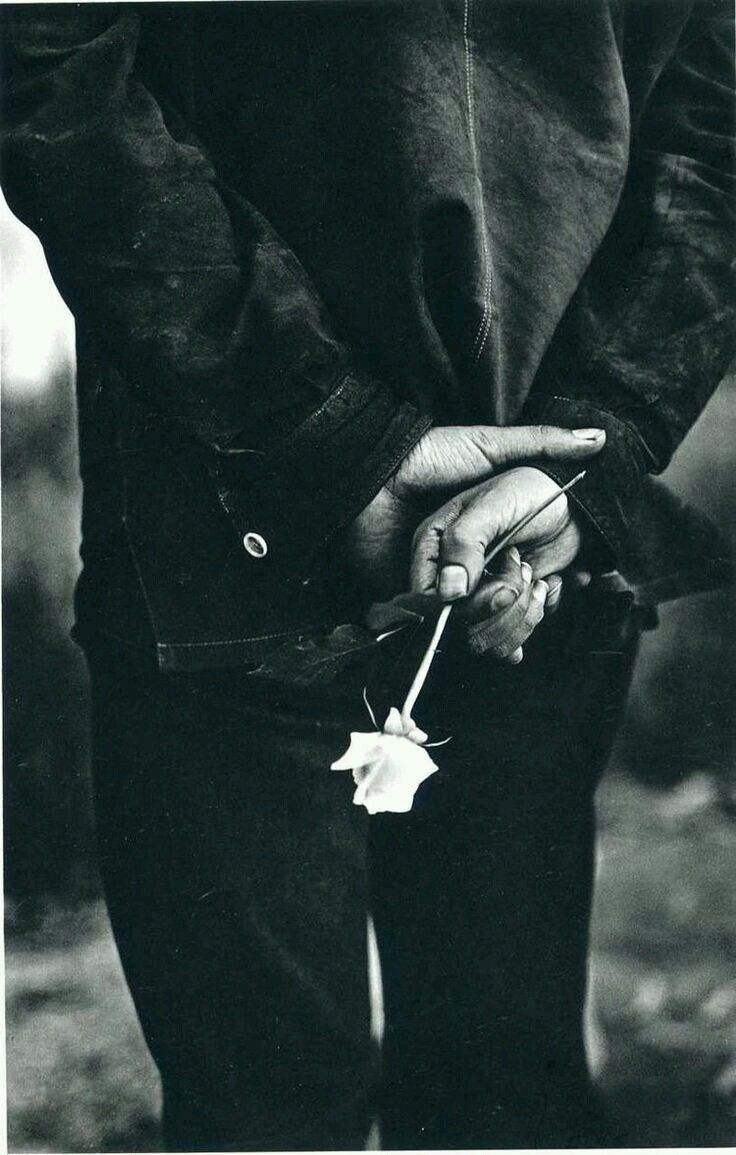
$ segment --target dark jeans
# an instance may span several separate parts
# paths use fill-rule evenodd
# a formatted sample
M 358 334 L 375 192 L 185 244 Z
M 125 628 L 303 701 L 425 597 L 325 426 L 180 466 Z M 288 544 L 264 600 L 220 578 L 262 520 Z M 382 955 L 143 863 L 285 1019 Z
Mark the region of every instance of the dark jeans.
M 597 1146 L 607 1143 L 586 1072 L 582 1033 L 594 840 L 593 798 L 628 685 L 638 634 L 626 595 L 585 593 L 572 596 L 527 646 L 525 662 L 514 669 L 467 656 L 451 634 L 415 712 L 433 740 L 453 736 L 435 755 L 441 770 L 421 787 L 412 814 L 370 817 L 351 803 L 351 777 L 328 770 L 354 730 L 371 730 L 360 695 L 364 683 L 381 721 L 390 703 L 400 705 L 425 635 L 388 641 L 382 654 L 320 690 L 266 683 L 240 669 L 168 676 L 101 641 L 90 649 L 94 719 L 94 761 L 101 865 L 115 937 L 143 1028 L 164 1082 L 164 1128 L 170 1150 L 355 1148 L 363 1146 L 370 1118 L 380 1109 L 385 1147 Z M 373 911 L 382 958 L 386 1013 L 382 1080 L 369 1030 L 365 920 Z

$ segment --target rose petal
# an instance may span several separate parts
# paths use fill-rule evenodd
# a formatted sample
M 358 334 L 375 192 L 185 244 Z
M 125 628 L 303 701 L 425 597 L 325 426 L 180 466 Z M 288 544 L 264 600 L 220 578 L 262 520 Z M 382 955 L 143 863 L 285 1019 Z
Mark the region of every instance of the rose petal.
M 412 810 L 414 795 L 410 790 L 403 795 L 395 794 L 391 796 L 383 793 L 372 794 L 365 798 L 362 802 L 369 814 L 374 815 L 378 813 L 406 813 Z M 354 797 L 353 801 L 361 805 Z
M 354 801 L 358 805 L 363 804 L 372 814 L 381 811 L 404 812 L 410 810 L 416 788 L 438 768 L 424 749 L 404 736 L 384 734 L 374 743 L 370 743 L 369 757 L 362 767 L 354 768 L 353 775 L 356 786 Z
M 379 761 L 368 766 L 358 768 L 353 771 L 353 779 L 356 785 L 356 789 L 353 800 L 356 805 L 363 804 L 378 772 L 381 764 Z
M 410 810 L 417 787 L 438 768 L 423 747 L 428 735 L 418 727 L 410 717 L 403 717 L 396 708 L 391 707 L 382 732 L 351 733 L 350 746 L 344 755 L 332 764 L 332 769 L 338 770 L 351 769 L 356 787 L 353 800 L 356 805 L 363 805 L 372 814 L 386 811 L 404 813 Z
M 380 731 L 370 733 L 350 732 L 350 744 L 344 755 L 331 764 L 331 770 L 344 770 L 351 769 L 368 764 L 381 754 L 378 744 L 383 736 Z M 378 754 L 373 752 L 378 748 Z

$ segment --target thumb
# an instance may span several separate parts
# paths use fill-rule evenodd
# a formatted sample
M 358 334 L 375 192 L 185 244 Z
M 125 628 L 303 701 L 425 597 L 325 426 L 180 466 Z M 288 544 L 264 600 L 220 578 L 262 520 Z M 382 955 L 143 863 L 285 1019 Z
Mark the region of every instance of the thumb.
M 595 455 L 605 446 L 605 430 L 595 428 L 572 430 L 546 425 L 500 427 L 485 425 L 467 426 L 440 426 L 430 429 L 411 450 L 387 484 L 401 499 L 449 489 L 457 492 L 492 476 L 510 465 L 541 459 L 579 461 Z
M 445 527 L 439 537 L 436 566 L 438 573 L 437 589 L 441 600 L 447 601 L 462 597 L 475 590 L 483 574 L 488 544 L 498 538 L 518 520 L 521 511 L 518 476 L 523 470 L 509 472 L 478 487 L 467 494 L 457 515 Z M 538 471 L 528 470 L 530 474 Z
M 584 460 L 596 454 L 604 447 L 606 439 L 605 431 L 599 428 L 569 429 L 546 425 L 491 427 L 475 427 L 479 445 L 487 459 L 496 469 L 532 459 L 561 460 Z

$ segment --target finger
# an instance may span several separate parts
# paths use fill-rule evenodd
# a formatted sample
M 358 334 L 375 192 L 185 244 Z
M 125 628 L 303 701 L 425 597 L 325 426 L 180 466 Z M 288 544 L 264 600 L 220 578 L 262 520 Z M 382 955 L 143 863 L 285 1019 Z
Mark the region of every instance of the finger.
M 511 607 L 503 613 L 495 615 L 470 627 L 468 631 L 468 643 L 475 654 L 489 654 L 501 660 L 509 659 L 528 638 L 543 618 L 547 587 L 543 580 L 526 586 L 525 590 Z
M 468 427 L 468 432 L 483 457 L 495 469 L 530 459 L 565 460 L 582 460 L 595 455 L 604 447 L 606 439 L 605 430 L 598 428 L 588 428 L 572 430 L 546 425 L 501 427 L 485 426 Z
M 469 491 L 455 518 L 448 522 L 438 538 L 438 557 L 436 562 L 439 572 L 437 587 L 440 598 L 444 601 L 452 601 L 473 592 L 476 588 L 484 571 L 487 547 L 516 516 L 516 494 L 511 488 L 499 496 L 499 500 L 490 507 L 484 488 L 480 487 L 475 491 Z
M 545 579 L 549 588 L 549 592 L 546 600 L 545 609 L 545 613 L 554 613 L 557 609 L 559 605 L 562 592 L 563 580 L 559 574 L 552 574 Z
M 486 425 L 437 427 L 430 429 L 403 461 L 394 479 L 388 481 L 389 490 L 397 484 L 412 494 L 449 490 L 456 492 L 493 475 L 508 465 L 540 458 L 552 460 L 584 460 L 598 453 L 605 446 L 606 435 L 604 430 L 595 428 L 573 430 L 544 425 L 499 427 Z
M 487 579 L 476 589 L 474 597 L 469 600 L 469 604 L 479 597 L 486 613 L 505 608 L 511 604 L 521 592 L 526 579 L 519 552 L 516 547 L 510 547 L 490 562 L 491 570 L 484 568 L 483 577 Z
M 528 631 L 524 639 L 525 642 L 544 618 L 548 589 L 546 581 L 541 580 L 534 583 L 531 594 L 531 598 L 525 621 L 525 627 Z M 512 665 L 517 665 L 523 660 L 524 652 L 521 645 L 508 656 L 498 655 L 501 659 Z
M 523 571 L 520 556 L 516 547 L 512 547 L 496 558 L 493 563 L 496 572 L 478 587 L 474 593 L 458 604 L 456 612 L 465 620 L 473 622 L 485 620 L 493 614 L 501 613 L 512 605 L 528 585 L 530 574 L 528 565 Z
M 489 581 L 509 581 L 513 586 L 518 586 L 521 580 L 521 557 L 517 546 L 510 546 L 505 549 L 492 560 L 484 570 L 484 574 L 488 576 Z
M 438 567 L 440 552 L 440 543 L 448 525 L 455 521 L 463 508 L 463 495 L 459 495 L 445 504 L 442 508 L 422 522 L 415 532 L 412 543 L 412 554 L 410 568 L 410 583 L 412 591 L 419 593 L 426 593 L 435 589 L 437 585 Z
M 546 593 L 546 582 L 535 582 L 506 613 L 491 618 L 470 628 L 468 638 L 471 649 L 478 654 L 488 654 L 499 660 L 508 660 L 515 656 L 522 645 L 526 642 L 543 618 Z

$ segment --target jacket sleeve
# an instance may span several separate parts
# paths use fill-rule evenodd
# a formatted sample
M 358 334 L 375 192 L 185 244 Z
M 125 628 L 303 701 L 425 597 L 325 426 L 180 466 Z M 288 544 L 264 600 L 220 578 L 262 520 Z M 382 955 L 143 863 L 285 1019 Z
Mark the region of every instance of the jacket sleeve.
M 630 172 L 615 221 L 550 345 L 525 408 L 525 418 L 573 427 L 602 426 L 609 434 L 606 447 L 572 497 L 602 535 L 614 560 L 620 563 L 632 549 L 628 509 L 635 506 L 645 474 L 661 472 L 727 370 L 735 351 L 736 327 L 733 270 L 735 232 L 733 151 L 734 111 L 732 21 L 725 4 L 696 3 L 675 52 L 650 95 L 639 126 L 633 126 Z M 547 467 L 540 466 L 562 483 L 574 471 Z
M 301 564 L 368 502 L 430 422 L 388 388 L 361 375 L 332 326 L 303 268 L 256 208 L 220 186 L 217 173 L 187 128 L 157 104 L 137 74 L 136 59 L 143 17 L 130 5 L 60 5 L 6 8 L 7 95 L 3 129 L 3 183 L 11 208 L 42 240 L 53 277 L 76 318 L 136 390 L 148 390 L 158 411 L 204 450 L 238 535 L 255 530 L 266 539 L 275 563 Z

